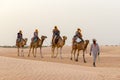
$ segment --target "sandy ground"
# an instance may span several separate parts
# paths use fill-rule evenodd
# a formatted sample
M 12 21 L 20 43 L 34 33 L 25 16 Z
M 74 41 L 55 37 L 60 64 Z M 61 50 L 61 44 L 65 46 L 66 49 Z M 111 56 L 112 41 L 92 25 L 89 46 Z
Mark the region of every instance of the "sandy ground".
M 89 56 L 89 47 L 88 47 L 86 55 L 85 53 L 87 63 L 84 63 L 82 57 L 82 52 L 80 53 L 78 62 L 73 61 L 75 60 L 70 60 L 71 53 L 71 47 L 66 46 L 64 47 L 63 48 L 63 54 L 62 52 L 63 59 L 62 59 L 59 57 L 59 53 L 57 58 L 51 58 L 51 48 L 49 47 L 44 47 L 42 50 L 42 51 L 44 58 L 40 58 L 40 55 L 39 50 L 38 48 L 37 56 L 35 59 L 31 53 L 31 57 L 27 57 L 29 50 L 30 49 L 24 49 L 24 57 L 17 56 L 17 49 L 15 48 L 0 48 L 0 80 L 120 80 L 120 46 L 102 46 L 100 47 L 101 51 L 100 59 L 97 59 L 97 67 L 93 67 L 92 64 L 92 58 L 93 57 Z

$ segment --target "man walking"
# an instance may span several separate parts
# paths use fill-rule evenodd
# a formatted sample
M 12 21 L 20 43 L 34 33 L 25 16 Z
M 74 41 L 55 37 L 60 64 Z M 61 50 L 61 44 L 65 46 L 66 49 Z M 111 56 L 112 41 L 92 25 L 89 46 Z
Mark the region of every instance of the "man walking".
M 97 56 L 99 56 L 100 52 L 99 46 L 97 42 L 96 44 L 96 39 L 93 39 L 93 42 L 90 48 L 90 57 L 92 52 L 93 60 L 93 66 L 96 67 L 96 63 L 95 65 Z

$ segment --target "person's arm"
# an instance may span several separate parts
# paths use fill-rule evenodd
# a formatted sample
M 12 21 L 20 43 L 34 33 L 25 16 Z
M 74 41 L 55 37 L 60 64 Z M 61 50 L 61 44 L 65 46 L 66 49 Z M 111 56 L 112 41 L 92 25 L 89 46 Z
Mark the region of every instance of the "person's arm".
M 78 34 L 77 30 L 75 33 L 75 36 L 79 35 Z
M 23 35 L 21 33 L 21 38 L 23 38 Z
M 52 31 L 54 34 L 54 29 Z
M 100 55 L 100 49 L 98 44 L 97 43 L 98 49 L 98 55 Z
M 19 33 L 17 33 L 17 38 L 19 38 Z
M 79 36 L 82 37 L 82 33 L 80 32 L 79 31 Z
M 34 31 L 34 35 L 35 37 L 35 33 Z
M 53 28 L 53 32 L 52 30 L 53 33 L 53 37 L 55 34 L 55 30 Z
M 58 35 L 60 35 L 60 31 L 58 29 Z

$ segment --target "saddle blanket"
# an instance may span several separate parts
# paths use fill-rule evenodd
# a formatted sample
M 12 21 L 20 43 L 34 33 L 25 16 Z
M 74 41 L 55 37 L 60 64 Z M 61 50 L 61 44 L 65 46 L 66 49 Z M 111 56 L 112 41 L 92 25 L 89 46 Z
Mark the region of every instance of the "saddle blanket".
M 78 43 L 82 41 L 80 38 L 77 38 L 76 41 Z

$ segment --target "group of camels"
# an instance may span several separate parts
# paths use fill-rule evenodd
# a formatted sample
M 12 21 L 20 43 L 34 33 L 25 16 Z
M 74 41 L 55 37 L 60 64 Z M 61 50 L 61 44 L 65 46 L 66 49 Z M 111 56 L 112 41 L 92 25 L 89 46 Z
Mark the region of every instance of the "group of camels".
M 74 53 L 74 60 L 77 61 L 78 61 L 79 52 L 82 50 L 83 52 L 83 57 L 84 63 L 86 63 L 85 56 L 85 51 L 89 42 L 89 40 L 85 40 L 84 42 L 77 43 L 74 45 L 72 45 L 71 58 L 70 57 L 71 61 L 73 59 L 72 56 Z M 42 59 L 43 57 L 42 52 L 41 48 L 42 50 L 42 46 L 44 41 L 47 37 L 48 36 L 41 36 L 41 37 L 38 41 L 33 43 L 32 41 L 30 44 L 28 56 L 29 57 L 32 49 L 33 56 L 36 57 L 37 49 L 38 48 L 40 48 L 40 55 Z M 65 44 L 65 42 L 67 38 L 68 37 L 64 36 L 61 38 L 60 37 L 57 43 L 57 44 L 52 45 L 51 48 L 52 52 L 51 56 L 52 58 L 56 58 L 58 54 L 58 49 L 60 49 L 60 53 L 59 51 L 60 55 L 60 58 L 62 58 L 62 48 Z M 23 50 L 24 46 L 27 42 L 27 38 L 25 39 L 20 42 L 16 43 L 16 44 L 18 51 L 18 57 L 19 55 L 21 53 L 21 56 L 24 56 L 24 54 Z M 55 50 L 55 48 L 57 48 L 57 52 L 56 55 L 54 54 Z M 77 57 L 75 57 L 76 53 L 77 51 Z M 20 48 L 21 50 L 21 52 L 19 50 Z

